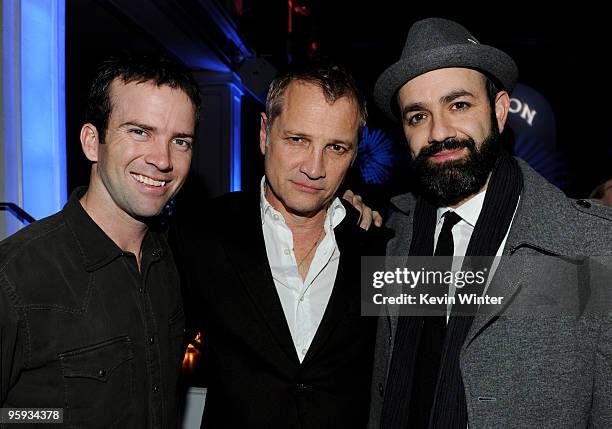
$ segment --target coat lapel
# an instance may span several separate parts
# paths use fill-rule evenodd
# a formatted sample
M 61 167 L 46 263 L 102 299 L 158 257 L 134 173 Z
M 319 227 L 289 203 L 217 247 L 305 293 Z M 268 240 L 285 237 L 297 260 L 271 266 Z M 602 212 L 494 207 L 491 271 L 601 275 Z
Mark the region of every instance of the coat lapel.
M 230 231 L 225 249 L 255 307 L 280 347 L 290 360 L 294 363 L 299 363 L 289 328 L 275 286 L 267 256 L 263 234 L 259 201 L 254 195 L 247 195 L 239 217 L 235 222 L 236 228 Z
M 355 241 L 351 239 L 351 234 L 361 234 L 352 223 L 357 221 L 351 209 L 347 208 L 347 216 L 334 230 L 335 237 L 340 253 L 340 260 L 332 293 L 320 324 L 303 363 L 309 362 L 322 349 L 334 330 L 351 309 L 352 303 L 357 302 L 355 306 L 358 312 L 359 295 L 360 291 L 359 276 L 360 270 L 355 266 L 350 266 L 349 261 L 353 260 Z
M 387 256 L 408 258 L 412 238 L 414 209 L 416 202 L 415 198 L 409 194 L 404 194 L 393 198 L 391 201 L 394 212 L 392 216 L 389 220 L 390 226 L 396 235 L 388 241 L 387 251 Z M 392 337 L 394 338 L 399 319 L 400 309 L 400 305 L 387 304 L 385 307 L 386 313 L 389 318 Z M 399 296 L 403 291 L 401 284 L 394 284 L 384 289 L 384 293 L 393 296 Z M 391 271 L 395 268 L 394 264 L 390 264 L 386 269 Z
M 532 170 L 524 161 L 517 159 L 522 170 L 524 181 L 524 187 L 500 262 L 487 291 L 487 295 L 503 297 L 503 305 L 495 305 L 481 306 L 464 344 L 466 348 L 482 330 L 510 304 L 515 294 L 520 290 L 520 286 L 523 280 L 528 273 L 524 272 L 526 265 L 520 262 L 521 256 L 513 254 L 521 247 L 528 247 L 536 249 L 546 255 L 571 255 L 574 251 L 572 244 L 575 239 L 566 226 L 572 223 L 572 219 L 567 219 L 567 212 L 564 206 L 566 199 L 564 194 Z
M 523 173 L 524 187 L 514 219 L 512 223 L 502 258 L 487 291 L 487 295 L 504 297 L 502 306 L 481 306 L 464 344 L 464 349 L 481 331 L 510 304 L 513 296 L 520 290 L 521 281 L 527 273 L 522 271 L 522 264 L 517 263 L 518 257 L 514 255 L 515 251 L 523 246 L 539 249 L 542 253 L 550 255 L 569 255 L 573 253 L 572 243 L 577 239 L 567 227 L 573 220 L 568 219 L 565 195 L 535 172 L 522 159 L 517 159 Z M 411 195 L 405 194 L 395 198 L 391 201 L 403 216 L 391 226 L 396 232 L 396 237 L 389 242 L 387 255 L 407 255 L 412 237 L 412 216 L 415 200 Z M 393 333 L 397 323 L 397 317 L 392 307 L 388 307 Z

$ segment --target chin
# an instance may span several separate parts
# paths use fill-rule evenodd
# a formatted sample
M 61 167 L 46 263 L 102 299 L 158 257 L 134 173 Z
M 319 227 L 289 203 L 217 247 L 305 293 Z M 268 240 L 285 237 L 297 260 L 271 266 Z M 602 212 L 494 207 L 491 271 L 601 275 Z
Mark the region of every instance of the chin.
M 302 216 L 306 216 L 311 215 L 319 211 L 322 206 L 317 204 L 303 204 L 305 203 L 299 204 L 292 204 L 287 207 L 288 211 Z
M 159 205 L 153 206 L 147 206 L 143 207 L 143 206 L 139 207 L 134 210 L 134 213 L 137 218 L 151 218 L 159 215 L 162 211 L 165 206 L 165 203 L 164 205 L 158 206 Z

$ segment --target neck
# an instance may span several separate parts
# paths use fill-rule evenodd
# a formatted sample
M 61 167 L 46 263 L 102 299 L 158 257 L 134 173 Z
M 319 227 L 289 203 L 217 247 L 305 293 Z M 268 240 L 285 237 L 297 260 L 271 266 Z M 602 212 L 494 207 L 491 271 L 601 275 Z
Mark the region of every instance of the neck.
M 142 242 L 147 231 L 148 227 L 145 223 L 133 218 L 123 211 L 118 208 L 108 193 L 103 191 L 92 181 L 89 188 L 80 200 L 81 205 L 87 213 L 102 230 L 118 247 L 124 251 L 133 253 L 136 257 L 138 265 L 140 266 L 140 253 Z

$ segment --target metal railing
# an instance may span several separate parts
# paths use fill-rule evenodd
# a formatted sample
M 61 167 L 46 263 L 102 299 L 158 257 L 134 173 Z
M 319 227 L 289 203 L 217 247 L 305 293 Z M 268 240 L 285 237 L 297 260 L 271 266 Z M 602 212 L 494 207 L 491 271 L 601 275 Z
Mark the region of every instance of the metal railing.
M 27 223 L 28 224 L 33 222 L 36 220 L 24 210 L 20 207 L 14 203 L 8 202 L 0 202 L 0 211 L 6 211 L 10 213 L 18 219 L 23 223 Z

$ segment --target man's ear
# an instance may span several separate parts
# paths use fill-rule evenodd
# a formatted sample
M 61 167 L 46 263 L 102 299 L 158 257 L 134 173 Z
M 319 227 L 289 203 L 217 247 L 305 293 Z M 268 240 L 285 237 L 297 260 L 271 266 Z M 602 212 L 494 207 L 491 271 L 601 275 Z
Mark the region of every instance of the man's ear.
M 510 103 L 510 98 L 509 94 L 505 91 L 501 91 L 497 93 L 495 100 L 495 115 L 497 119 L 498 128 L 500 133 L 502 133 L 504 129 L 506 121 L 508 116 Z
M 97 128 L 91 123 L 87 123 L 82 126 L 80 134 L 80 139 L 83 152 L 89 161 L 98 162 L 98 152 L 100 140 Z
M 267 130 L 267 120 L 268 120 L 265 112 L 261 112 L 260 127 L 260 150 L 263 156 L 264 155 L 265 155 L 266 150 Z

